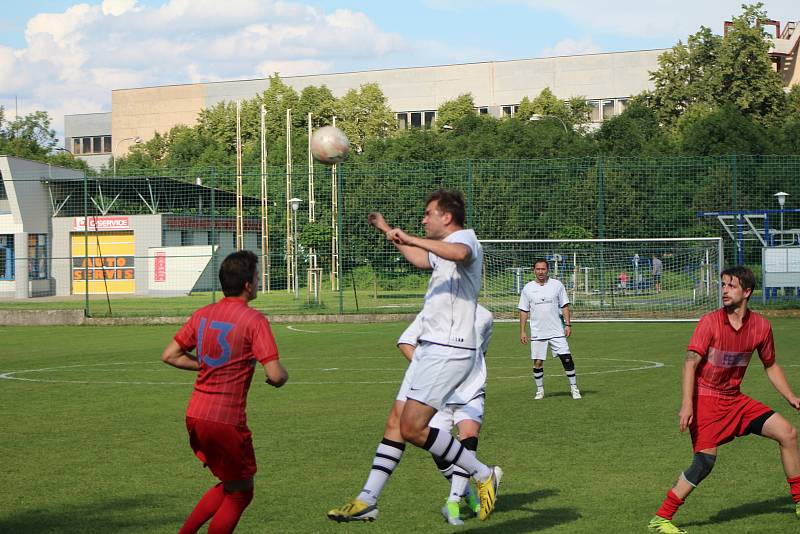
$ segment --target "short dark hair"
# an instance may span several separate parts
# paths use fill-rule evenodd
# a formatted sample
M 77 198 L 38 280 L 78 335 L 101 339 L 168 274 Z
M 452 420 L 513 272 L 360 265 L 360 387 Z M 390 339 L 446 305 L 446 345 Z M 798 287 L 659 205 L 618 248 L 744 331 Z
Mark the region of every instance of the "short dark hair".
M 727 276 L 737 278 L 743 289 L 755 289 L 756 281 L 754 273 L 748 268 L 744 266 L 735 266 L 726 269 L 721 272 L 720 277 Z
M 241 250 L 230 254 L 224 259 L 220 267 L 219 274 L 219 279 L 224 295 L 227 297 L 240 296 L 245 289 L 246 282 L 252 282 L 258 267 L 258 257 L 252 251 L 246 250 Z
M 549 271 L 549 265 L 548 261 L 544 258 L 536 258 L 533 263 L 533 267 L 535 268 L 537 264 L 542 263 L 544 263 L 547 267 Z
M 437 201 L 437 205 L 440 211 L 451 214 L 455 223 L 463 228 L 465 221 L 465 203 L 463 195 L 460 191 L 453 189 L 438 189 L 427 196 L 425 203 L 426 207 L 431 201 Z

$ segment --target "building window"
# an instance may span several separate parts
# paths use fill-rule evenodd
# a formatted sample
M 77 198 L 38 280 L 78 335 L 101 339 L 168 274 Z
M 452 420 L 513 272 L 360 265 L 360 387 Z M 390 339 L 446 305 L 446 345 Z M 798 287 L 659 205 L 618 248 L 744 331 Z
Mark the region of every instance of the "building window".
M 617 107 L 618 105 L 617 115 L 622 114 L 628 106 L 629 100 L 630 99 L 624 98 L 617 100 Z
M 45 279 L 48 277 L 47 246 L 47 234 L 30 234 L 28 237 L 28 247 L 29 275 L 30 279 Z
M 489 113 L 488 107 L 480 107 L 478 108 L 477 109 L 479 114 L 481 115 L 485 115 Z
M 411 118 L 410 125 L 411 123 L 411 127 L 416 128 L 420 128 L 422 125 L 422 112 L 411 112 L 410 114 Z
M 86 154 L 110 154 L 112 150 L 111 136 L 95 136 L 93 137 L 77 137 L 72 139 L 72 153 L 77 155 Z
M 515 114 L 517 106 L 507 105 L 509 106 L 502 106 L 501 116 L 504 117 L 511 117 Z
M 9 234 L 7 235 L 0 235 L 0 280 L 14 280 L 14 236 Z
M 600 102 L 596 100 L 589 100 L 588 103 L 590 110 L 590 118 L 591 122 L 600 122 Z
M 397 124 L 397 128 L 401 130 L 407 129 L 408 127 L 408 120 L 407 113 L 403 112 L 404 113 L 398 113 L 396 114 Z
M 424 118 L 425 128 L 431 128 L 435 119 L 436 113 L 435 111 L 425 111 L 424 114 Z
M 602 103 L 602 116 L 603 120 L 608 120 L 614 117 L 614 100 L 603 100 Z

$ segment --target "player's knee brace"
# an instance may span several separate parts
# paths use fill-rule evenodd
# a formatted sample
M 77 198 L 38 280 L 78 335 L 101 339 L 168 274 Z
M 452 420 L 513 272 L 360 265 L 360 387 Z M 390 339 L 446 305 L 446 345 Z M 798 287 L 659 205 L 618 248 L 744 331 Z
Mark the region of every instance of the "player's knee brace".
M 562 354 L 558 355 L 559 358 L 566 372 L 567 371 L 574 371 L 575 367 L 571 354 Z
M 694 454 L 692 465 L 687 470 L 682 473 L 685 480 L 695 487 L 704 479 L 709 475 L 713 468 L 716 460 L 716 456 L 700 452 Z
M 477 451 L 478 441 L 478 436 L 472 436 L 461 440 L 461 444 L 467 449 L 473 451 Z

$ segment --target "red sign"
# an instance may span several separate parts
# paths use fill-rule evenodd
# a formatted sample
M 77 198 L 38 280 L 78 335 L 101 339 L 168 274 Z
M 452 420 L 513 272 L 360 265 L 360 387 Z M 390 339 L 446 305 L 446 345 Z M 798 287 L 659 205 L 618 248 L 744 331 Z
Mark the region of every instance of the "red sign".
M 104 217 L 88 217 L 89 224 L 88 231 L 102 231 L 125 230 L 131 229 L 128 216 L 106 216 Z M 86 231 L 85 217 L 74 217 L 72 227 L 73 231 Z
M 166 252 L 155 252 L 154 259 L 154 282 L 166 282 Z

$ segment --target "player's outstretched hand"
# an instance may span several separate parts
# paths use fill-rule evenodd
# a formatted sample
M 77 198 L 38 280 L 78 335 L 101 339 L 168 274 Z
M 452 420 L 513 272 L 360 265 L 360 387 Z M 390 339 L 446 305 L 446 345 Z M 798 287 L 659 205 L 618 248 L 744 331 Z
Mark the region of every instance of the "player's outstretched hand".
M 691 423 L 693 419 L 693 410 L 691 406 L 687 407 L 683 406 L 679 412 L 679 428 L 680 432 L 684 432 L 688 428 Z
M 374 227 L 384 233 L 388 232 L 391 229 L 380 212 L 375 211 L 369 213 L 367 219 L 370 225 Z
M 386 234 L 387 239 L 398 245 L 404 245 L 411 246 L 412 244 L 413 237 L 405 233 L 402 229 L 398 228 L 391 228 Z
M 526 344 L 528 343 L 528 339 L 527 335 L 523 333 L 523 334 L 520 335 L 520 340 L 521 344 Z
M 800 398 L 799 398 L 795 396 L 788 399 L 789 404 L 797 410 L 800 410 Z

